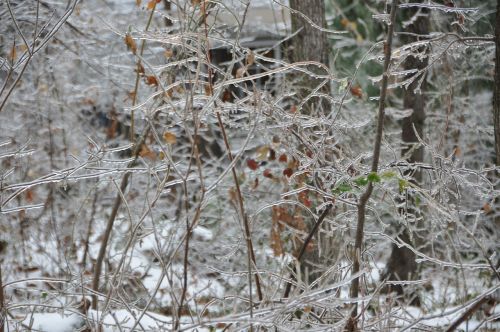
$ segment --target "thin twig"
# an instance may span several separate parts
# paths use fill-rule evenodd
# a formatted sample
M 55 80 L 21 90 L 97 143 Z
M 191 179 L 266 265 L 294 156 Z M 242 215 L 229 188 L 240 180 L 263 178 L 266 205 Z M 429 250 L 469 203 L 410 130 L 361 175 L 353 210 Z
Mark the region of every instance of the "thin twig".
M 333 206 L 333 204 L 329 205 L 325 208 L 308 235 L 302 246 L 296 259 L 300 263 L 308 245 L 313 238 L 316 234 L 319 228 L 330 211 Z M 286 288 L 283 297 L 287 299 L 291 290 L 292 283 L 293 282 L 289 281 L 294 279 L 294 275 L 293 272 L 290 276 L 289 280 L 287 282 Z
M 455 322 L 450 325 L 446 331 L 446 332 L 450 332 L 454 331 L 464 322 L 470 318 L 470 316 L 480 309 L 483 304 L 493 299 L 489 296 L 485 296 L 475 303 L 460 316 Z
M 391 59 L 392 43 L 394 31 L 394 27 L 396 20 L 396 12 L 398 4 L 398 0 L 393 0 L 391 5 L 390 20 L 386 41 L 384 44 L 384 62 L 382 83 L 380 93 L 377 128 L 376 137 L 374 143 L 374 150 L 371 168 L 371 172 L 377 172 L 379 163 L 384 125 L 385 112 L 389 75 L 389 67 Z M 364 236 L 364 226 L 366 215 L 366 205 L 373 191 L 373 183 L 369 182 L 366 190 L 360 197 L 358 205 L 358 216 L 355 243 L 353 257 L 353 262 L 352 275 L 356 275 L 360 270 L 360 264 L 362 248 Z M 357 320 L 357 303 L 354 303 L 350 318 L 346 327 L 347 331 L 352 332 L 356 330 Z M 352 281 L 350 292 L 350 298 L 357 299 L 359 292 L 359 276 Z
M 141 43 L 141 47 L 138 60 L 136 66 L 136 77 L 134 89 L 132 97 L 132 105 L 130 127 L 130 141 L 134 141 L 135 127 L 135 110 L 134 106 L 135 106 L 137 101 L 137 97 L 141 72 L 140 67 L 141 69 L 142 63 L 141 58 L 143 55 L 146 40 L 144 38 Z M 156 2 L 154 2 L 145 29 L 146 32 L 149 29 L 156 6 Z
M 111 232 L 120 206 L 121 206 L 122 200 L 120 192 L 125 191 L 128 185 L 129 179 L 132 173 L 128 171 L 122 176 L 120 187 L 120 191 L 116 196 L 111 213 L 108 219 L 106 228 L 103 237 L 98 255 L 96 259 L 96 263 L 94 269 L 94 274 L 93 279 L 92 288 L 96 293 L 99 288 L 99 281 L 103 262 Z M 135 164 L 141 150 L 141 148 L 150 130 L 149 124 L 136 142 L 133 153 L 133 160 L 127 165 L 127 169 L 132 167 Z M 97 310 L 97 296 L 93 294 L 92 301 L 92 309 Z
M 257 266 L 254 252 L 249 223 L 248 216 L 245 211 L 243 199 L 235 167 L 232 167 L 231 170 L 236 189 L 241 217 L 242 217 L 248 254 L 253 265 Z M 220 113 L 216 111 L 217 122 L 221 132 L 229 160 L 232 162 L 233 158 L 224 125 L 221 118 Z M 259 274 L 255 272 L 255 281 L 258 299 L 262 301 L 263 297 Z M 211 68 L 209 64 L 208 69 L 208 82 L 211 92 L 213 92 L 213 77 Z M 204 21 L 205 33 L 205 37 L 208 44 L 208 28 L 206 20 Z M 211 64 L 210 49 L 209 44 L 207 47 L 207 62 Z M 203 17 L 206 18 L 206 11 L 205 2 L 202 2 Z M 249 274 L 251 277 L 253 267 L 249 266 Z M 251 283 L 249 284 L 250 290 L 250 301 L 251 299 Z M 252 308 L 252 303 L 250 303 L 250 308 Z
M 36 43 L 33 43 L 33 46 L 31 50 L 28 48 L 29 52 L 27 58 L 23 60 L 24 64 L 16 78 L 7 91 L 3 99 L 0 104 L 0 112 L 3 110 L 10 96 L 21 79 L 29 64 L 33 58 L 34 55 L 48 43 L 48 42 L 66 22 L 73 12 L 78 1 L 75 1 L 68 9 L 51 30 L 47 34 L 40 44 L 35 48 Z M 4 92 L 7 86 L 7 81 L 13 70 L 12 65 L 8 74 L 7 79 L 2 88 L 0 92 L 0 98 Z M 17 64 L 23 61 L 20 60 Z M 40 35 L 43 29 L 41 29 Z M 37 19 L 38 22 L 38 16 Z

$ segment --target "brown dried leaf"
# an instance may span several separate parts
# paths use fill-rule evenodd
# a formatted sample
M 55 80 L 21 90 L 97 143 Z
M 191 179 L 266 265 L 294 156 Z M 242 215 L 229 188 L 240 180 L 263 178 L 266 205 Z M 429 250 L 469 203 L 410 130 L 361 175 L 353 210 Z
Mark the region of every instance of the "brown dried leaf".
M 165 132 L 163 135 L 164 140 L 168 143 L 166 144 L 170 144 L 172 145 L 176 143 L 176 135 L 174 133 L 170 132 Z
M 129 100 L 133 100 L 135 98 L 136 94 L 134 91 L 131 91 L 127 92 L 126 98 L 123 100 L 131 99 Z
M 118 128 L 118 122 L 116 118 L 117 117 L 113 117 L 111 122 L 107 129 L 107 133 L 106 134 L 108 139 L 112 139 L 116 137 L 116 133 Z
M 271 228 L 270 243 L 271 241 L 270 246 L 273 251 L 274 256 L 279 257 L 277 256 L 281 256 L 284 254 L 280 233 L 281 235 L 278 225 L 274 222 Z
M 232 95 L 230 90 L 228 89 L 227 89 L 223 92 L 222 101 L 225 102 L 230 102 L 232 99 Z
M 155 76 L 151 75 L 150 76 L 146 76 L 146 84 L 156 86 L 158 86 L 158 82 Z
M 212 86 L 209 84 L 205 84 L 204 87 L 205 91 L 205 95 L 207 96 L 211 96 L 213 93 Z
M 262 161 L 267 159 L 267 156 L 269 152 L 270 148 L 267 146 L 260 146 L 256 151 L 256 156 L 257 160 L 258 160 Z
M 135 55 L 137 50 L 137 46 L 134 39 L 133 39 L 129 33 L 127 33 L 125 37 L 125 44 L 126 44 L 128 49 L 131 50 L 134 55 Z
M 146 144 L 143 144 L 139 153 L 139 157 L 140 156 L 144 158 L 153 159 L 153 160 L 156 159 L 156 154 L 151 150 L 149 148 Z
M 15 44 L 14 43 L 9 53 L 9 61 L 10 59 L 13 63 L 16 60 L 17 56 L 17 52 Z
M 298 200 L 302 203 L 307 207 L 310 208 L 312 206 L 312 202 L 310 201 L 308 197 L 308 193 L 306 189 L 298 194 Z
M 292 227 L 294 227 L 295 224 L 293 216 L 283 207 L 276 207 L 276 209 L 273 209 L 273 214 L 274 212 L 273 218 L 286 224 Z
M 255 60 L 255 55 L 251 49 L 247 55 L 246 60 L 247 67 L 248 66 L 250 66 L 254 64 Z
M 283 170 L 283 175 L 285 175 L 287 177 L 291 177 L 293 174 L 293 170 L 290 168 L 285 168 L 287 169 Z
M 168 59 L 172 58 L 174 56 L 174 52 L 173 50 L 169 48 L 170 49 L 166 49 L 164 52 L 164 56 Z
M 267 178 L 271 178 L 272 180 L 273 176 L 272 171 L 269 169 L 265 169 L 263 172 L 263 176 Z
M 489 203 L 485 203 L 482 208 L 482 209 L 486 215 L 487 215 L 493 212 L 493 210 L 490 204 Z
M 269 155 L 268 160 L 272 161 L 276 160 L 276 152 L 275 150 L 270 148 L 269 151 Z
M 232 201 L 235 205 L 238 201 L 238 198 L 236 190 L 234 187 L 231 187 L 229 191 L 229 195 L 230 201 Z
M 160 2 L 162 0 L 150 0 L 147 5 L 147 9 L 149 10 L 153 10 L 156 6 L 156 4 Z
M 306 225 L 303 217 L 299 212 L 297 208 L 295 212 L 296 214 L 294 217 L 294 227 L 298 230 L 305 231 L 306 229 Z
M 294 158 L 292 158 L 288 163 L 288 167 L 292 169 L 293 171 L 293 169 L 297 169 L 298 168 L 300 164 L 298 160 Z
M 164 94 L 165 97 L 170 99 L 171 97 L 172 99 L 173 93 L 173 89 L 168 89 Z
M 247 165 L 251 170 L 255 170 L 259 167 L 259 163 L 258 163 L 253 159 L 248 159 L 247 161 Z
M 361 87 L 359 86 L 354 86 L 350 88 L 350 91 L 352 95 L 358 98 L 362 98 L 363 97 L 363 93 Z
M 25 197 L 27 202 L 33 202 L 35 195 L 33 190 L 31 189 L 27 189 L 25 192 Z

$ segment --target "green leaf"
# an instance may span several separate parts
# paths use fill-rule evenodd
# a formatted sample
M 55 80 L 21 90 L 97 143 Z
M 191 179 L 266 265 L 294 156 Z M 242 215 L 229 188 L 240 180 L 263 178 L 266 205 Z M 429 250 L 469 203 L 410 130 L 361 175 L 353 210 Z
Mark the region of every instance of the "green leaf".
M 382 172 L 381 177 L 383 179 L 389 179 L 397 177 L 397 173 L 393 171 L 387 171 L 383 173 Z
M 404 191 L 408 186 L 408 182 L 404 179 L 400 179 L 398 180 L 399 190 L 400 192 Z
M 349 184 L 345 183 L 340 183 L 333 191 L 333 193 L 337 193 L 336 194 L 348 192 L 352 190 L 352 188 Z
M 48 293 L 44 291 L 41 293 L 42 300 L 43 299 L 45 299 L 48 295 Z
M 378 183 L 381 182 L 381 179 L 379 175 L 375 172 L 371 172 L 367 177 L 367 180 L 374 183 Z
M 361 186 L 365 186 L 367 185 L 369 181 L 368 180 L 365 176 L 360 176 L 362 177 L 355 178 L 353 181 L 356 185 Z

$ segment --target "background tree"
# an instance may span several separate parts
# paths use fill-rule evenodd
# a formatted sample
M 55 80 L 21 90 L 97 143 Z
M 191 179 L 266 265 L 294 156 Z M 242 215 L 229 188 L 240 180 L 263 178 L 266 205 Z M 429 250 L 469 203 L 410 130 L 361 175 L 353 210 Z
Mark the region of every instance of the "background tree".
M 424 148 L 419 141 L 419 137 L 424 137 L 425 103 L 427 67 L 429 63 L 427 54 L 429 50 L 424 46 L 417 49 L 405 59 L 402 70 L 413 71 L 419 73 L 412 78 L 412 83 L 405 85 L 403 92 L 403 108 L 411 110 L 411 115 L 402 119 L 402 156 L 410 165 L 424 162 Z M 393 243 L 391 255 L 382 278 L 392 281 L 399 280 L 413 280 L 417 275 L 416 255 L 408 247 L 400 247 Z M 401 19 L 406 29 L 405 33 L 401 38 L 401 43 L 408 44 L 418 42 L 423 38 L 427 38 L 431 22 L 429 18 L 430 13 L 427 9 L 418 8 L 405 10 Z M 419 212 L 415 205 L 414 200 L 409 193 L 402 193 L 403 199 L 402 205 L 407 207 L 401 210 L 402 215 L 409 213 L 418 218 Z M 416 243 L 423 241 L 418 234 L 409 235 L 409 230 L 403 226 L 402 230 L 397 232 L 398 236 L 404 241 L 412 246 L 412 242 Z M 422 172 L 419 168 L 406 172 L 416 185 L 422 185 Z M 403 288 L 400 284 L 392 287 L 399 294 L 403 294 Z M 418 303 L 418 298 L 414 298 L 414 303 Z M 406 205 L 403 200 L 410 200 Z M 402 226 L 398 225 L 398 229 Z
M 291 22 L 292 32 L 298 32 L 292 41 L 293 47 L 292 57 L 294 61 L 313 61 L 328 65 L 329 61 L 329 55 L 330 49 L 326 34 L 324 30 L 326 28 L 325 5 L 325 0 L 314 0 L 307 2 L 296 0 L 290 0 L 290 8 L 292 9 L 291 18 Z
M 322 64 L 326 67 L 329 67 L 329 62 L 330 46 L 325 29 L 327 25 L 326 22 L 325 0 L 314 0 L 307 2 L 296 0 L 290 0 L 291 16 L 291 23 L 292 33 L 296 34 L 292 39 L 291 60 L 295 62 L 311 61 Z M 310 97 L 307 96 L 315 91 L 312 90 L 319 84 L 319 80 L 313 78 L 309 75 L 300 75 L 300 80 L 294 84 L 303 87 L 303 90 L 299 90 L 297 97 L 299 103 Z M 320 97 L 321 102 L 317 101 L 317 98 L 312 98 L 316 104 L 316 108 L 322 105 L 326 112 L 331 107 L 326 101 Z M 324 73 L 324 69 L 313 65 L 306 67 L 314 73 Z M 329 95 L 329 84 L 323 84 L 320 91 Z M 308 112 L 314 112 L 313 107 L 309 102 L 307 109 Z
M 495 25 L 495 43 L 496 47 L 495 58 L 495 73 L 493 105 L 493 118 L 494 128 L 495 144 L 496 166 L 500 165 L 500 1 L 497 1 L 497 7 Z
M 327 38 L 326 27 L 326 13 L 324 0 L 315 0 L 307 2 L 296 0 L 290 0 L 291 16 L 291 30 L 294 35 L 291 41 L 291 51 L 289 56 L 292 61 L 297 62 L 315 62 L 321 64 L 325 67 L 329 67 L 330 44 Z M 324 98 L 311 97 L 315 90 L 322 81 L 301 73 L 297 73 L 293 80 L 293 84 L 300 89 L 294 89 L 296 93 L 295 99 L 298 104 L 302 104 L 304 108 L 299 111 L 311 114 L 317 114 L 319 109 L 328 114 L 332 105 Z M 303 273 L 303 276 L 309 284 L 314 281 L 322 274 L 319 272 L 324 264 L 323 258 L 320 257 L 319 248 L 317 247 L 313 250 L 308 250 L 304 252 L 300 260 L 303 262 L 302 268 L 302 272 L 296 271 L 298 273 Z M 324 69 L 318 67 L 314 65 L 304 67 L 314 73 L 325 73 Z M 330 95 L 330 84 L 322 84 L 320 92 Z M 307 229 L 310 233 L 314 228 L 314 222 L 310 221 Z M 288 296 L 289 288 L 285 292 Z M 305 104 L 306 98 L 310 100 Z

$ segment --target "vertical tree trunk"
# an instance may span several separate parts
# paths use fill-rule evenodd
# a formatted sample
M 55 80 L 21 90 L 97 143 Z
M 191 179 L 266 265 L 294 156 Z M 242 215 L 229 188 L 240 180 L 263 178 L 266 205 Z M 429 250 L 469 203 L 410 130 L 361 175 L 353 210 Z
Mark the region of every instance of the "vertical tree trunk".
M 313 61 L 321 63 L 328 66 L 329 50 L 329 46 L 325 31 L 320 30 L 326 27 L 325 8 L 325 0 L 290 0 L 292 33 L 301 30 L 292 40 L 293 49 L 291 58 L 294 62 L 309 61 Z M 302 257 L 301 271 L 306 283 L 311 283 L 320 276 L 321 267 L 319 253 L 319 249 L 315 248 L 314 250 L 305 252 Z M 303 74 L 298 74 L 295 84 L 298 88 L 297 95 L 298 100 L 302 100 L 316 88 L 321 82 L 318 80 Z M 304 105 L 304 113 L 312 114 L 316 108 L 320 107 L 326 110 L 329 106 L 325 100 L 320 100 L 318 104 L 312 100 Z M 308 69 L 313 72 L 320 72 L 324 74 L 324 70 L 320 69 L 315 66 L 310 66 Z M 320 90 L 324 93 L 329 93 L 328 84 Z M 309 227 L 312 229 L 313 225 Z
M 326 28 L 325 9 L 325 0 L 290 0 L 292 33 L 299 31 L 296 36 L 292 39 L 292 51 L 291 60 L 295 62 L 310 61 L 318 62 L 328 67 L 329 50 L 329 46 L 325 31 L 320 30 Z M 323 81 L 301 73 L 296 73 L 294 85 L 296 88 L 296 94 L 297 102 L 302 102 Z M 304 105 L 302 112 L 311 115 L 317 110 L 322 109 L 327 113 L 330 106 L 326 99 L 311 98 Z M 325 74 L 325 71 L 317 66 L 308 66 L 308 70 L 314 73 Z M 325 84 L 319 91 L 329 95 L 329 85 Z
M 494 86 L 493 105 L 493 112 L 494 132 L 495 140 L 496 166 L 500 166 L 500 0 L 497 0 L 497 6 L 495 26 L 495 43 L 496 47 L 495 64 Z M 495 207 L 494 227 L 500 227 L 500 211 L 499 207 L 500 198 L 497 196 Z M 494 179 L 496 179 L 496 190 L 500 185 L 498 178 L 498 171 L 494 175 Z M 497 260 L 497 269 L 500 265 L 500 259 Z
M 403 107 L 406 109 L 412 109 L 413 111 L 410 117 L 404 118 L 402 124 L 402 138 L 403 144 L 402 155 L 406 157 L 407 161 L 412 164 L 422 162 L 424 155 L 424 151 L 423 147 L 414 148 L 418 141 L 417 134 L 421 137 L 424 128 L 425 114 L 425 100 L 422 92 L 425 91 L 425 79 L 420 88 L 421 92 L 419 93 L 415 91 L 418 86 L 418 78 L 404 91 Z M 414 278 L 417 272 L 416 256 L 410 249 L 393 244 L 391 255 L 388 261 L 385 272 L 383 277 L 389 280 L 410 280 Z M 429 32 L 429 20 L 427 11 L 421 10 L 421 14 L 412 24 L 408 26 L 407 32 L 411 33 L 402 41 L 406 44 L 417 41 L 420 35 L 427 35 Z M 404 63 L 404 70 L 415 69 L 422 69 L 428 66 L 428 58 L 422 59 L 413 56 L 409 56 Z M 399 239 L 413 246 L 409 233 L 407 229 L 403 229 L 399 235 Z M 413 182 L 418 184 L 422 179 L 421 171 L 417 170 L 412 172 Z M 395 291 L 399 294 L 403 294 L 404 290 L 401 284 L 387 288 L 388 291 Z M 409 18 L 416 14 L 416 10 L 407 10 L 404 18 Z M 418 298 L 414 298 L 413 304 L 418 304 Z M 408 206 L 415 205 L 411 201 Z M 425 51 L 420 48 L 419 52 Z M 410 212 L 417 213 L 415 210 Z M 409 196 L 409 200 L 413 199 Z
M 291 13 L 292 32 L 302 29 L 293 39 L 293 61 L 316 61 L 328 65 L 328 59 L 329 51 L 327 38 L 325 33 L 306 20 L 300 13 L 304 15 L 316 25 L 322 28 L 326 28 L 325 7 L 324 0 L 290 0 L 290 7 L 294 12 Z

